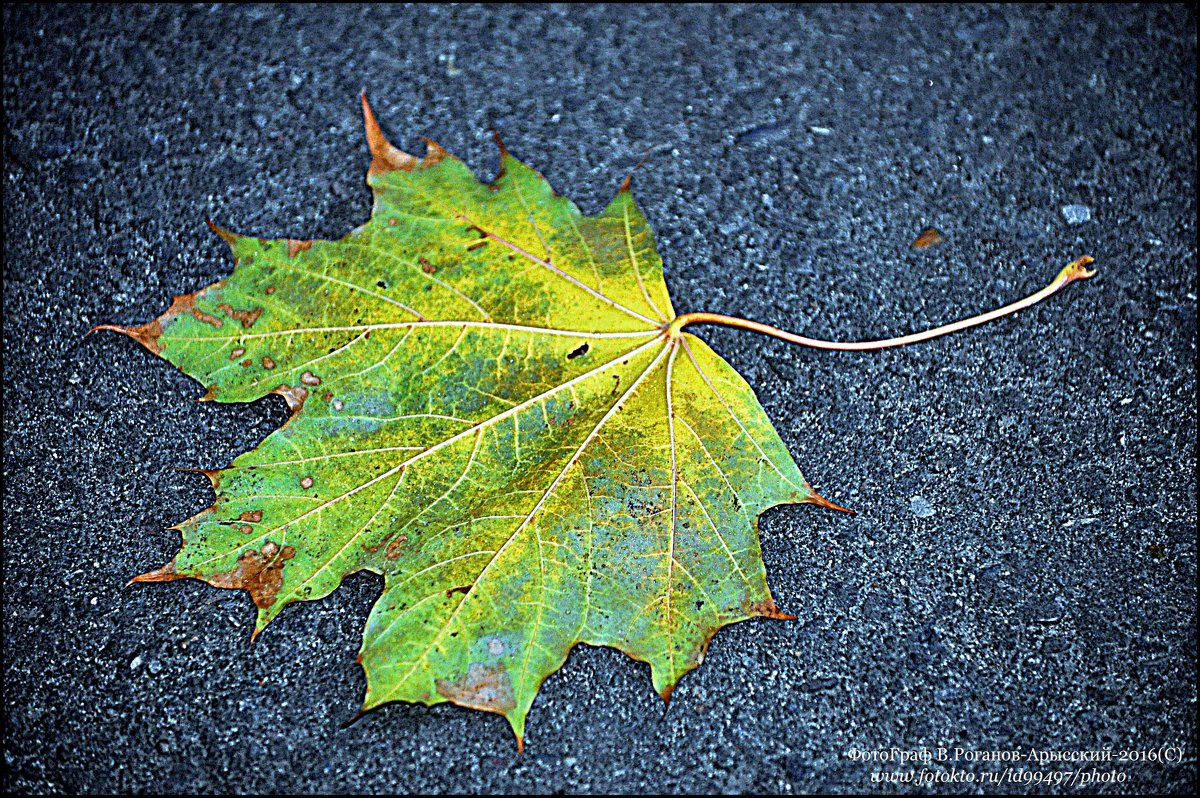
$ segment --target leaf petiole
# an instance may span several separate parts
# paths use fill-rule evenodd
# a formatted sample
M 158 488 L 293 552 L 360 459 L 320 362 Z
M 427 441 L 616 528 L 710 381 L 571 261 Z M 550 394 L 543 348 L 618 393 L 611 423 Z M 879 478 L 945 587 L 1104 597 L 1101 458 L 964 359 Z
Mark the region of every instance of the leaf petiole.
M 668 338 L 675 338 L 686 325 L 704 323 L 719 324 L 757 332 L 799 345 L 826 350 L 851 351 L 867 351 L 914 344 L 991 321 L 1027 308 L 1051 296 L 1073 281 L 1090 278 L 1096 271 L 1085 268 L 1094 261 L 1090 256 L 1082 256 L 1066 266 L 1048 286 L 1025 298 L 988 312 L 921 332 L 882 340 L 844 343 L 820 340 L 794 334 L 762 323 L 720 314 L 703 312 L 689 313 L 677 317 L 670 325 L 667 332 Z

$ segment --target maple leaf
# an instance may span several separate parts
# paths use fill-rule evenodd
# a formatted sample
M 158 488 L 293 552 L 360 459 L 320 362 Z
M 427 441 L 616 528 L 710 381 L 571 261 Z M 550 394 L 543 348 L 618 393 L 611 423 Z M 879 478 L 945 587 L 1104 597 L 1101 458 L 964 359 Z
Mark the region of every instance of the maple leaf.
M 768 590 L 757 532 L 757 516 L 774 505 L 805 502 L 834 507 L 810 488 L 747 383 L 685 325 L 704 322 L 730 324 L 825 348 L 874 348 L 908 342 L 988 320 L 982 317 L 902 339 L 851 345 L 816 341 L 760 324 L 709 313 L 675 315 L 649 225 L 624 184 L 603 213 L 589 218 L 501 146 L 501 173 L 487 186 L 433 141 L 421 161 L 385 140 L 363 96 L 375 207 L 369 222 L 337 241 L 263 240 L 212 228 L 230 244 L 236 267 L 228 279 L 176 300 L 162 316 L 142 326 L 99 325 L 128 335 L 207 386 L 206 399 L 241 403 L 280 393 L 292 409 L 288 423 L 222 470 L 206 471 L 217 497 L 213 506 L 176 526 L 184 542 L 172 562 L 133 581 L 202 580 L 217 587 L 247 590 L 257 608 L 256 636 L 289 603 L 326 597 L 353 571 L 382 574 L 385 588 L 369 615 L 359 659 L 368 677 L 363 710 L 391 701 L 450 702 L 505 715 L 521 744 L 527 714 L 541 684 L 579 642 L 614 647 L 650 665 L 655 688 L 666 701 L 680 678 L 700 664 L 712 636 L 727 624 L 754 617 L 785 618 Z M 1066 268 L 1045 295 L 1088 273 L 1086 257 Z

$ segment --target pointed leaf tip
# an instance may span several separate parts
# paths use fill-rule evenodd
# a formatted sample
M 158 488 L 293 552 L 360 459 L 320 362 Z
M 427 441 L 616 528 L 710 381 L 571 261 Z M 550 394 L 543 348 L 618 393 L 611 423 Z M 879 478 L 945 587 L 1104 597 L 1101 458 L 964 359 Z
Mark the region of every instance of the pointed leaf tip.
M 855 510 L 843 507 L 833 503 L 823 497 L 809 486 L 809 496 L 802 501 L 805 503 L 811 503 L 829 509 L 847 513 L 853 516 L 857 515 Z
M 397 170 L 410 171 L 419 163 L 417 158 L 396 148 L 387 140 L 382 131 L 368 101 L 364 90 L 360 98 L 363 112 L 366 137 L 373 160 L 368 172 L 368 176 Z
M 506 157 L 510 155 L 498 131 L 493 128 L 492 136 L 500 152 L 501 162 Z
M 206 218 L 206 223 L 209 228 L 229 245 L 231 249 L 235 247 L 240 237 L 236 234 L 219 226 L 210 218 Z
M 339 729 L 344 730 L 355 724 L 364 716 L 368 713 L 368 709 L 364 707 L 358 710 L 352 717 L 340 724 Z
M 773 620 L 795 620 L 796 616 L 784 612 L 779 609 L 772 596 L 767 599 L 751 603 L 742 607 L 749 617 L 763 617 Z
M 659 693 L 660 696 L 664 702 L 664 715 L 669 707 L 672 696 L 677 684 L 671 684 L 664 687 Z
M 160 321 L 156 320 L 137 327 L 111 324 L 100 324 L 91 328 L 85 336 L 97 331 L 111 331 L 120 333 L 137 341 L 154 354 L 161 354 L 162 348 L 157 341 L 163 331 Z
M 186 575 L 178 573 L 175 566 L 175 562 L 171 561 L 157 569 L 152 570 L 135 576 L 130 580 L 130 584 L 138 582 L 160 582 L 173 581 L 181 579 L 188 578 Z
M 434 165 L 442 160 L 448 155 L 448 151 L 435 141 L 427 137 L 423 137 L 426 147 L 426 155 L 421 164 L 422 167 L 429 167 Z
M 208 469 L 188 467 L 173 467 L 173 470 L 184 473 L 196 473 L 204 475 L 207 478 L 214 489 L 217 487 L 220 473 L 220 469 Z
M 123 326 L 105 323 L 92 326 L 84 335 L 85 338 L 98 331 L 112 331 L 128 335 L 129 333 L 128 328 Z
M 647 149 L 638 163 L 633 167 L 620 186 L 618 193 L 626 193 L 630 192 L 632 178 L 635 172 L 641 168 L 647 161 L 652 152 L 652 149 Z

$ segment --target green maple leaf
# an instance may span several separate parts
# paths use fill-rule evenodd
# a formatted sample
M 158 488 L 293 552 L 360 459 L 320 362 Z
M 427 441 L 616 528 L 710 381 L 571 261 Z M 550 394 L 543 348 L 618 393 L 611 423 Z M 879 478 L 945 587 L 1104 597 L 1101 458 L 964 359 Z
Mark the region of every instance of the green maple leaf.
M 162 317 L 139 327 L 100 326 L 128 334 L 206 386 L 210 400 L 245 403 L 274 392 L 287 398 L 292 417 L 259 446 L 210 476 L 215 505 L 178 525 L 184 543 L 172 562 L 134 581 L 198 578 L 218 587 L 248 590 L 257 608 L 256 636 L 290 602 L 321 599 L 359 569 L 383 575 L 384 588 L 367 621 L 360 658 L 368 684 L 363 710 L 391 701 L 451 702 L 505 715 L 520 742 L 535 693 L 578 643 L 612 646 L 650 665 L 654 687 L 665 700 L 683 675 L 698 666 L 713 635 L 725 625 L 753 617 L 784 618 L 767 586 L 757 533 L 757 516 L 774 505 L 803 502 L 832 506 L 810 488 L 745 380 L 684 325 L 704 321 L 732 323 L 818 346 L 811 340 L 715 314 L 675 315 L 649 225 L 625 185 L 601 215 L 588 217 L 502 148 L 501 174 L 488 186 L 433 142 L 420 162 L 386 143 L 364 99 L 375 204 L 370 221 L 337 241 L 262 240 L 215 229 L 232 247 L 236 268 L 228 279 L 176 300 Z

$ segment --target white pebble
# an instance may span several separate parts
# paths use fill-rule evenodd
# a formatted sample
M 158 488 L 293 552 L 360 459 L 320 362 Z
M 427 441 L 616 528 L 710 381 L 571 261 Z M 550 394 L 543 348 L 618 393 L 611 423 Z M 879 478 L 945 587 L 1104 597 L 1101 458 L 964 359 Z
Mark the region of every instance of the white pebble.
M 1073 225 L 1081 224 L 1088 221 L 1092 218 L 1090 208 L 1084 205 L 1074 204 L 1061 207 L 1061 211 L 1068 224 Z

